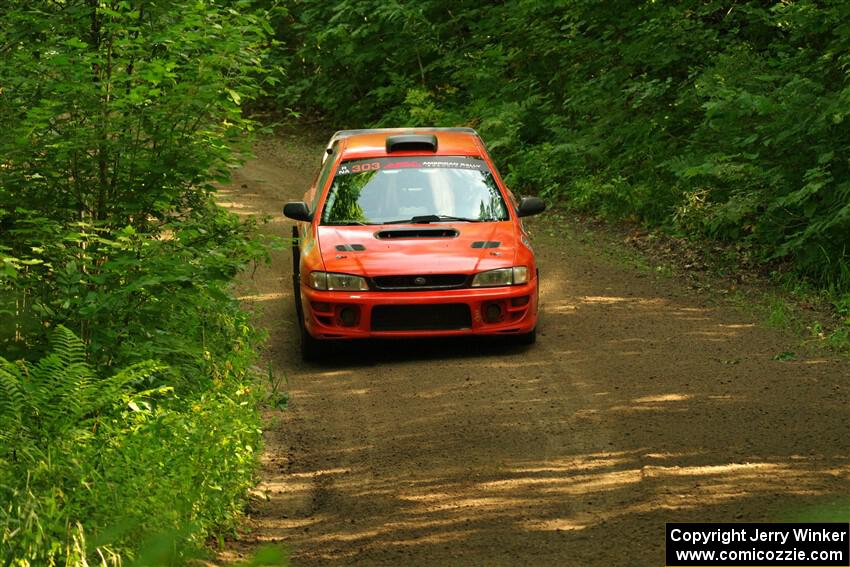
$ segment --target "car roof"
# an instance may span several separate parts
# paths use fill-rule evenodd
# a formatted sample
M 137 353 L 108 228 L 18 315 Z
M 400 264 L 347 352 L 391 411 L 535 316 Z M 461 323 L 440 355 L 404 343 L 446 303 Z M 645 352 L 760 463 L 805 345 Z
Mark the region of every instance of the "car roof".
M 481 156 L 483 147 L 478 134 L 474 129 L 458 127 L 454 128 L 421 127 L 419 128 L 397 128 L 342 130 L 335 133 L 328 144 L 326 156 L 331 153 L 335 144 L 342 144 L 342 150 L 345 159 L 353 159 L 387 156 L 386 141 L 388 136 L 397 135 L 434 135 L 437 139 L 437 150 L 435 155 L 458 155 Z M 399 152 L 402 156 L 406 153 Z

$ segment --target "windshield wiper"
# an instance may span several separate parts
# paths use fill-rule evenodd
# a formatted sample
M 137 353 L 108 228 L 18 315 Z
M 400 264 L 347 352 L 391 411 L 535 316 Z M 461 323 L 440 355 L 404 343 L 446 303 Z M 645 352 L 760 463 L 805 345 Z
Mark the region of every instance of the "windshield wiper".
M 330 221 L 322 224 L 328 225 L 345 226 L 353 226 L 355 225 L 360 226 L 364 226 L 368 224 L 360 221 L 352 220 L 342 220 L 338 221 Z
M 385 222 L 381 224 L 427 224 L 433 222 L 455 221 L 460 222 L 482 222 L 482 219 L 476 219 L 446 215 L 422 215 L 418 216 L 415 216 L 409 219 L 404 219 Z

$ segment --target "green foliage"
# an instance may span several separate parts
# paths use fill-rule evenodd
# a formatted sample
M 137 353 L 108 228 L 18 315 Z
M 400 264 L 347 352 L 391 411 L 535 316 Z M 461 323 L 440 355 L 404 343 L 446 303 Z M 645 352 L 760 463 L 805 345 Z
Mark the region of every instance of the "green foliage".
M 108 377 L 100 377 L 85 358 L 85 344 L 61 325 L 52 333 L 52 351 L 36 363 L 10 362 L 0 357 L 0 503 L 0 558 L 4 564 L 45 565 L 63 559 L 73 565 L 106 552 L 119 559 L 164 530 L 181 535 L 176 544 L 202 544 L 204 534 L 212 527 L 233 517 L 251 480 L 259 434 L 257 414 L 245 410 L 256 398 L 245 373 L 230 360 L 215 371 L 216 387 L 182 398 L 169 386 L 148 387 L 165 369 L 149 360 L 123 369 Z
M 281 104 L 318 110 L 340 127 L 375 125 L 472 125 L 480 130 L 513 187 L 614 218 L 627 218 L 687 235 L 743 242 L 765 260 L 791 258 L 802 274 L 823 285 L 849 287 L 846 278 L 850 232 L 850 141 L 848 60 L 850 5 L 837 0 L 776 3 L 690 0 L 676 3 L 633 0 L 606 4 L 587 0 L 522 0 L 497 4 L 435 0 L 419 2 L 341 1 L 330 6 L 319 0 L 300 0 L 275 25 L 280 42 L 276 55 L 285 64 L 290 85 L 276 94 Z
M 0 387 L 4 391 L 0 401 L 0 442 L 6 451 L 18 452 L 21 448 L 43 439 L 57 439 L 69 433 L 69 426 L 88 426 L 87 419 L 119 400 L 131 384 L 141 382 L 161 369 L 149 361 L 126 368 L 108 379 L 95 380 L 92 368 L 85 361 L 85 345 L 65 327 L 59 326 L 52 335 L 53 351 L 35 365 L 29 365 L 24 362 L 17 364 L 0 359 Z
M 222 287 L 246 260 L 262 256 L 250 229 L 211 205 L 212 181 L 225 178 L 249 144 L 253 122 L 242 117 L 240 104 L 260 93 L 265 21 L 245 0 L 166 1 L 76 1 L 61 3 L 46 1 L 6 2 L 0 10 L 0 114 L 6 133 L 0 140 L 0 260 L 0 286 L 6 289 L 0 308 L 15 315 L 15 329 L 0 328 L 0 339 L 19 353 L 36 355 L 47 325 L 64 324 L 76 330 L 105 364 L 123 363 L 139 342 L 154 342 L 178 352 L 185 330 L 143 329 L 150 320 L 169 324 L 160 314 L 179 312 L 189 296 L 189 311 L 204 311 L 199 296 L 222 300 Z M 163 357 L 163 352 L 141 352 L 134 358 Z M 164 334 L 161 341 L 147 341 L 154 333 Z M 174 293 L 189 287 L 197 293 Z
M 208 180 L 226 176 L 233 161 L 232 145 L 245 146 L 243 132 L 252 124 L 241 116 L 240 103 L 259 93 L 256 77 L 261 71 L 259 49 L 263 39 L 259 16 L 245 10 L 251 3 L 236 1 L 73 1 L 68 3 L 12 1 L 0 7 L 0 44 L 4 52 L 0 68 L 0 117 L 5 129 L 0 144 L 3 166 L 0 170 L 0 208 L 10 213 L 23 206 L 60 221 L 110 221 L 111 227 L 132 224 L 139 229 L 202 201 L 211 188 Z
M 16 341 L 11 329 L 6 329 L 8 350 L 20 354 L 38 352 L 45 326 L 61 324 L 74 328 L 90 345 L 94 360 L 104 365 L 125 364 L 148 358 L 164 361 L 187 376 L 204 369 L 203 354 L 229 343 L 231 339 L 220 326 L 220 318 L 235 305 L 225 290 L 229 280 L 248 262 L 266 258 L 265 247 L 256 235 L 252 224 L 239 221 L 235 215 L 210 204 L 193 210 L 191 216 L 161 225 L 159 234 L 137 232 L 131 225 L 113 232 L 84 222 L 65 225 L 64 230 L 45 231 L 46 222 L 19 222 L 14 234 L 26 241 L 39 243 L 35 251 L 20 255 L 19 261 L 28 264 L 8 287 L 18 298 L 18 311 L 22 320 L 35 320 L 40 323 L 21 340 Z
M 253 480 L 259 436 L 257 375 L 252 368 L 260 335 L 227 291 L 231 279 L 249 263 L 263 260 L 268 255 L 252 224 L 214 205 L 215 182 L 225 179 L 248 150 L 255 125 L 241 110 L 279 75 L 266 61 L 267 15 L 248 0 L 69 0 L 65 2 L 9 0 L 0 7 L 0 155 L 0 391 L 0 564 L 14 565 L 157 564 L 179 564 L 210 535 L 229 529 Z
M 776 355 L 771 359 L 783 362 L 792 361 L 796 359 L 796 353 L 789 351 L 784 351 Z

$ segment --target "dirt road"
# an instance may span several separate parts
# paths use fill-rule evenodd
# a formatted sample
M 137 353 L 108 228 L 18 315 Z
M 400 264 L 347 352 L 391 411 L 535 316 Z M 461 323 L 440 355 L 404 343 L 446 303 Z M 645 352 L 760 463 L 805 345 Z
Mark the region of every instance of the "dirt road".
M 673 279 L 648 275 L 607 259 L 572 231 L 553 236 L 540 228 L 535 241 L 541 265 L 543 316 L 538 344 L 529 349 L 477 342 L 421 344 L 391 342 L 344 351 L 322 366 L 300 363 L 290 288 L 290 253 L 281 252 L 248 283 L 243 298 L 270 331 L 268 358 L 289 383 L 290 406 L 267 432 L 262 485 L 270 500 L 253 504 L 245 535 L 225 557 L 232 557 L 265 542 L 283 542 L 291 549 L 294 565 L 663 565 L 665 521 L 773 521 L 794 519 L 846 504 L 850 486 L 850 394 L 848 365 L 838 359 L 802 353 L 792 339 L 689 290 Z M 276 215 L 268 231 L 288 237 L 290 223 L 278 215 L 283 202 L 303 194 L 319 158 L 321 146 L 281 138 L 260 143 L 257 158 L 240 171 L 222 199 L 240 213 Z M 776 354 L 796 349 L 794 361 L 774 360 Z

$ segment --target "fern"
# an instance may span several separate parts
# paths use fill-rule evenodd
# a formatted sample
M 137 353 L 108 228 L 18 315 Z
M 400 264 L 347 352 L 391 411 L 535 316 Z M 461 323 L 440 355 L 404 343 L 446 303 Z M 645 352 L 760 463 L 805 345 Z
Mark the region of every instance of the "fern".
M 20 361 L 14 364 L 0 357 L 0 455 L 25 445 L 27 441 L 38 442 L 72 434 L 101 412 L 118 405 L 134 390 L 133 386 L 163 369 L 151 360 L 130 366 L 107 378 L 99 379 L 85 359 L 85 345 L 66 327 L 58 326 L 51 336 L 52 351 L 35 365 Z
M 18 366 L 0 357 L 0 393 L 0 420 L 4 420 L 13 416 L 18 417 L 18 410 L 24 405 L 26 398 L 26 394 L 18 377 Z

